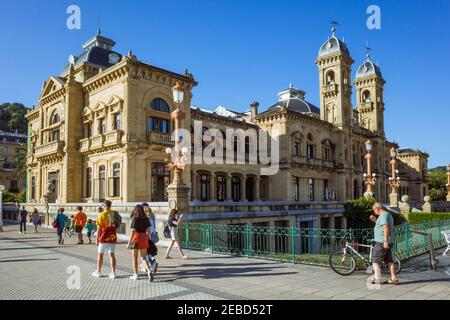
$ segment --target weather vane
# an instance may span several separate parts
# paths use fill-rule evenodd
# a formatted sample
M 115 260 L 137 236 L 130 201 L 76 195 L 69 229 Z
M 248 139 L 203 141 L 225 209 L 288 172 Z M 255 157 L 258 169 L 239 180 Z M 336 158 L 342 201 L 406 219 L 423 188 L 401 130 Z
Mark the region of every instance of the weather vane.
M 366 52 L 366 59 L 369 60 L 370 60 L 371 56 L 371 50 L 372 50 L 369 46 L 368 40 L 366 43 L 366 48 L 365 46 Z
M 330 21 L 330 23 L 332 27 L 331 26 L 332 35 L 335 36 L 336 26 L 340 26 L 342 25 L 338 23 L 340 22 L 334 21 Z

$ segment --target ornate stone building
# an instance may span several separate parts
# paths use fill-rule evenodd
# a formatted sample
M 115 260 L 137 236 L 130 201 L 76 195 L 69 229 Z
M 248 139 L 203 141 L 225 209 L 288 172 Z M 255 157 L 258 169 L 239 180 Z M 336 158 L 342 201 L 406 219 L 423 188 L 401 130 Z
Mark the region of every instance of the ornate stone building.
M 260 175 L 262 165 L 210 164 L 191 164 L 184 173 L 184 179 L 191 187 L 191 199 L 200 202 L 278 200 L 289 201 L 341 201 L 361 196 L 365 190 L 363 175 L 366 167 L 364 142 L 369 138 L 373 143 L 372 158 L 374 171 L 377 175 L 375 196 L 384 202 L 389 201 L 390 149 L 398 145 L 385 139 L 384 124 L 385 103 L 383 93 L 384 80 L 380 68 L 373 63 L 369 57 L 358 67 L 353 83 L 351 77 L 353 60 L 345 43 L 333 34 L 320 48 L 316 63 L 318 67 L 320 91 L 320 108 L 305 100 L 305 92 L 292 86 L 280 92 L 275 104 L 258 113 L 259 103 L 252 103 L 248 112 L 238 112 L 221 107 L 213 111 L 191 107 L 192 90 L 197 84 L 190 73 L 179 74 L 141 62 L 130 52 L 125 56 L 113 50 L 115 42 L 98 34 L 83 45 L 84 52 L 77 57 L 71 56 L 68 64 L 59 76 L 52 76 L 44 83 L 37 107 L 27 114 L 29 126 L 28 170 L 28 202 L 43 202 L 49 181 L 55 188 L 55 202 L 96 202 L 106 198 L 116 202 L 165 201 L 167 196 L 165 189 L 171 177 L 166 165 L 165 149 L 173 145 L 170 135 L 174 127 L 169 114 L 175 109 L 171 89 L 178 81 L 187 90 L 182 107 L 186 113 L 183 128 L 193 128 L 196 121 L 202 121 L 203 130 L 214 128 L 224 132 L 227 128 L 262 129 L 280 143 L 279 172 L 274 175 Z M 427 154 L 403 148 L 399 155 L 399 174 L 402 182 L 401 191 L 410 195 L 411 199 L 420 201 L 427 192 Z M 245 146 L 247 154 L 252 152 L 251 141 L 234 141 Z M 352 105 L 352 83 L 356 91 L 356 109 Z
M 4 185 L 7 191 L 17 194 L 24 191 L 26 187 L 25 177 L 17 177 L 14 171 L 14 160 L 17 155 L 17 150 L 20 146 L 25 144 L 27 139 L 27 135 L 18 133 L 8 132 L 0 132 L 0 185 Z

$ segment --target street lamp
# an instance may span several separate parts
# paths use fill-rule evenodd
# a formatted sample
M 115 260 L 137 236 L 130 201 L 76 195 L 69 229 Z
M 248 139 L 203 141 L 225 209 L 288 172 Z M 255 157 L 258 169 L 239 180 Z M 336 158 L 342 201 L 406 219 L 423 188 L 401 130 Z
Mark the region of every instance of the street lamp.
M 365 143 L 367 153 L 365 157 L 367 161 L 367 173 L 364 174 L 364 183 L 366 184 L 367 188 L 365 193 L 364 194 L 365 197 L 371 197 L 373 196 L 373 192 L 376 181 L 376 174 L 372 173 L 371 162 L 371 152 L 373 145 L 373 143 L 368 139 Z
M 400 177 L 397 176 L 399 172 L 396 168 L 397 157 L 398 153 L 396 149 L 393 146 L 390 150 L 391 162 L 390 160 L 391 168 L 391 176 L 389 179 L 391 188 L 390 201 L 391 206 L 396 207 L 398 207 L 398 190 L 400 186 Z
M 176 110 L 171 113 L 171 117 L 174 121 L 175 127 L 175 134 L 174 149 L 168 148 L 166 150 L 168 164 L 169 169 L 174 172 L 174 178 L 172 184 L 176 185 L 183 184 L 182 174 L 185 168 L 187 158 L 188 150 L 185 146 L 180 151 L 180 143 L 182 138 L 181 134 L 180 129 L 182 129 L 182 121 L 185 117 L 185 113 L 179 108 L 183 102 L 184 98 L 184 89 L 178 81 L 172 89 L 174 101 L 176 105 Z
M 0 232 L 3 232 L 3 191 L 5 190 L 5 186 L 4 185 L 0 185 Z

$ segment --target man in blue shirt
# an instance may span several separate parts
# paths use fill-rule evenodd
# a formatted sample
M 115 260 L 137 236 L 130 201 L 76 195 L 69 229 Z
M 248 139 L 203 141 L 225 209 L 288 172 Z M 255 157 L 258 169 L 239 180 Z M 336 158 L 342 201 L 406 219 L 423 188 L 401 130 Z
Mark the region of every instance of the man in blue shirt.
M 374 239 L 375 243 L 373 251 L 373 263 L 374 277 L 372 281 L 373 284 L 381 282 L 381 273 L 380 266 L 383 261 L 388 267 L 391 274 L 391 279 L 387 281 L 387 283 L 394 284 L 398 284 L 398 280 L 395 271 L 395 265 L 393 264 L 392 249 L 394 242 L 394 221 L 392 215 L 384 209 L 381 203 L 378 202 L 374 204 L 373 209 L 375 216 L 371 215 L 370 219 L 376 223 L 374 229 Z

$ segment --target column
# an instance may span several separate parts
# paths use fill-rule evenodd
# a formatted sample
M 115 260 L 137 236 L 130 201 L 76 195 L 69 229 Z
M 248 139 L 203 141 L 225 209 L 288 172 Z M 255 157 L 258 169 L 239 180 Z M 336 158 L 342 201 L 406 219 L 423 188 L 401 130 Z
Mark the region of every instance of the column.
M 261 181 L 260 176 L 255 176 L 254 181 L 255 179 L 254 183 L 255 187 L 254 188 L 254 200 L 256 201 L 260 201 L 260 183 Z
M 242 174 L 241 183 L 241 201 L 247 200 L 246 197 L 246 175 L 244 174 Z
M 213 171 L 210 176 L 210 197 L 209 197 L 211 201 L 215 201 L 216 199 L 217 190 L 216 189 L 216 175 Z
M 232 201 L 232 176 L 229 174 L 227 174 L 226 177 L 226 200 L 228 201 Z
M 192 176 L 191 180 L 191 184 L 192 200 L 194 201 L 198 201 L 198 173 L 195 171 L 194 170 Z

